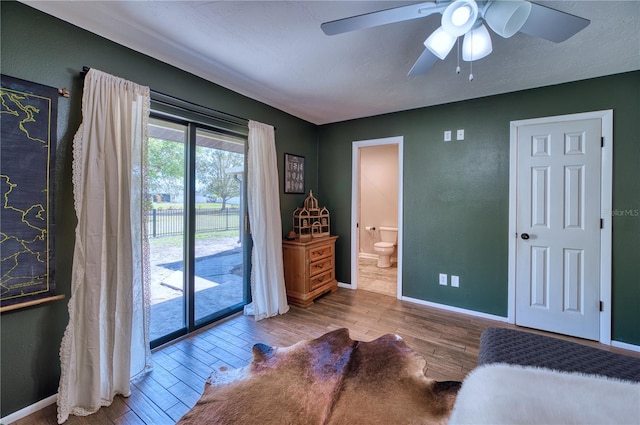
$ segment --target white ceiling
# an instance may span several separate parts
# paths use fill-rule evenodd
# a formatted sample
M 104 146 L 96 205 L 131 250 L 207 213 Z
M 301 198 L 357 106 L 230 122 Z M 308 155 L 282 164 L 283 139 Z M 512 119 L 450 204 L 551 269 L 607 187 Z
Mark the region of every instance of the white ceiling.
M 417 2 L 397 1 L 37 1 L 25 0 L 26 4 L 123 45 L 316 124 L 322 124 L 544 86 L 640 69 L 640 1 L 535 1 L 540 4 L 592 20 L 588 27 L 563 43 L 557 44 L 521 33 L 504 40 L 492 32 L 493 54 L 473 64 L 474 81 L 468 82 L 468 63 L 462 62 L 462 74 L 455 75 L 456 58 L 455 49 L 445 61 L 440 61 L 426 74 L 408 78 L 407 73 L 424 48 L 423 42 L 439 25 L 440 15 L 327 37 L 319 27 L 323 22 Z

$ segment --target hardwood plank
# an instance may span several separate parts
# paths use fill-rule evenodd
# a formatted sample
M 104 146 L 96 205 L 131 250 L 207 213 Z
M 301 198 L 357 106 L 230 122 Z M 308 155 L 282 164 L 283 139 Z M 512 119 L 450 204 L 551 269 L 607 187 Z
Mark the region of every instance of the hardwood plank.
M 166 413 L 172 418 L 174 422 L 177 422 L 183 415 L 189 411 L 191 407 L 186 406 L 184 403 L 179 403 L 167 410 Z
M 182 365 L 180 362 L 172 358 L 169 354 L 170 352 L 161 351 L 153 353 L 152 358 L 154 364 L 158 364 L 162 366 L 166 370 L 170 371 Z M 172 350 L 171 352 L 179 351 L 177 350 Z
M 175 422 L 161 408 L 156 405 L 146 396 L 140 391 L 132 391 L 131 396 L 125 400 L 127 404 L 145 424 L 171 424 Z
M 242 346 L 231 344 L 222 336 L 214 332 L 209 332 L 202 336 L 214 347 L 207 351 L 213 354 L 219 349 L 221 349 L 228 353 L 230 353 L 242 359 L 246 359 L 250 358 L 250 347 L 248 347 L 247 341 L 236 338 L 240 341 L 242 341 Z
M 216 348 L 211 343 L 211 348 L 205 351 L 194 344 L 192 340 L 185 341 L 179 346 L 180 351 L 188 356 L 196 359 L 206 365 L 213 363 L 220 359 L 209 352 L 212 351 Z M 175 352 L 172 354 L 176 354 L 179 352 Z
M 114 425 L 146 425 L 144 421 L 134 412 L 130 410 L 123 415 L 113 420 Z
M 179 368 L 186 368 L 190 370 L 197 375 L 204 379 L 205 379 L 210 375 L 211 371 L 211 367 L 207 364 L 201 361 L 197 358 L 186 353 L 180 350 L 177 350 L 169 354 L 173 359 L 181 363 L 181 367 L 180 365 Z
M 227 345 L 232 345 L 237 347 L 242 348 L 246 346 L 246 341 L 229 332 L 226 331 L 224 327 L 219 328 L 214 328 L 211 332 L 226 342 Z
M 189 386 L 194 390 L 198 392 L 202 392 L 207 378 L 203 378 L 184 366 L 181 366 L 171 371 L 176 377 Z
M 167 410 L 179 402 L 179 399 L 176 397 L 163 386 L 156 381 L 148 374 L 133 381 L 133 385 L 147 397 L 151 401 L 165 412 Z
M 52 404 L 26 417 L 12 423 L 12 425 L 53 425 L 58 423 L 55 419 L 57 414 L 56 404 Z
M 235 368 L 240 368 L 245 366 L 251 361 L 252 357 L 246 359 L 237 357 L 236 355 L 221 348 L 217 348 L 211 352 L 216 357 L 226 365 Z M 219 362 L 213 363 L 218 364 Z
M 190 340 L 192 345 L 206 352 L 215 347 L 215 346 L 203 338 L 194 338 Z
M 80 416 L 75 417 L 77 422 L 74 422 L 80 425 L 111 425 L 112 423 L 111 419 L 106 415 L 104 407 L 91 415 L 84 417 L 78 417 Z
M 476 367 L 481 333 L 488 327 L 503 327 L 545 334 L 541 331 L 519 328 L 508 324 L 402 301 L 381 294 L 359 290 L 355 291 L 340 288 L 337 292 L 319 297 L 309 308 L 291 307 L 289 313 L 257 322 L 251 317 L 237 314 L 171 344 L 155 350 L 152 356 L 155 368 L 146 376 L 133 381 L 131 398 L 116 397 L 111 407 L 100 409 L 96 414 L 85 417 L 71 416 L 65 425 L 99 424 L 116 425 L 156 425 L 173 424 L 200 398 L 207 378 L 213 370 L 238 368 L 248 365 L 252 358 L 251 347 L 257 343 L 285 347 L 305 339 L 310 339 L 339 328 L 348 328 L 351 339 L 370 341 L 389 332 L 401 335 L 409 347 L 424 357 L 426 362 L 425 372 L 429 377 L 439 380 L 461 380 Z M 53 425 L 57 423 L 56 408 L 54 404 L 10 425 Z M 568 340 L 640 358 L 640 353 L 602 345 L 595 342 L 553 335 Z
M 183 382 L 179 382 L 171 387 L 168 387 L 168 391 L 170 392 L 181 401 L 181 403 L 191 408 L 198 401 L 202 394 L 202 391 L 198 392 Z M 204 390 L 204 384 L 203 387 Z
M 169 371 L 163 367 L 160 363 L 154 362 L 152 370 L 148 372 L 148 376 L 152 377 L 156 381 L 166 388 L 176 384 L 181 381 Z
M 106 414 L 108 418 L 112 421 L 114 421 L 119 418 L 126 414 L 131 410 L 124 400 L 124 397 L 120 396 L 116 396 L 113 401 L 111 405 L 102 409 Z

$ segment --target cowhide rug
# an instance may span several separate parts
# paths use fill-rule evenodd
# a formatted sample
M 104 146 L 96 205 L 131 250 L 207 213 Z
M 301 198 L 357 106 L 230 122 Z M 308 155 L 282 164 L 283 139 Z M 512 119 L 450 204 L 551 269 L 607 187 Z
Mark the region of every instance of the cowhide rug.
M 423 357 L 411 350 L 399 336 L 388 334 L 370 342 L 351 341 L 347 329 L 338 329 L 313 340 L 303 341 L 287 348 L 277 348 L 257 343 L 253 348 L 254 362 L 243 368 L 225 372 L 214 371 L 205 385 L 204 393 L 194 407 L 182 417 L 178 424 L 261 424 L 305 424 L 341 424 L 445 424 L 450 416 L 461 382 L 438 382 L 423 375 L 426 363 Z

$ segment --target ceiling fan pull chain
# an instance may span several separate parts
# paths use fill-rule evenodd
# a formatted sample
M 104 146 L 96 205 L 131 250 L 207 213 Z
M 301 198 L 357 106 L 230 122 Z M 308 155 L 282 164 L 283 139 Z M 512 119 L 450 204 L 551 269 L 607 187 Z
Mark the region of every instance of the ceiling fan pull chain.
M 470 82 L 473 81 L 473 36 L 473 31 L 470 35 L 470 54 L 471 58 L 470 63 L 470 69 L 469 80 Z
M 456 74 L 460 74 L 461 70 L 460 65 L 460 39 L 459 36 L 456 40 L 457 48 L 457 61 Z

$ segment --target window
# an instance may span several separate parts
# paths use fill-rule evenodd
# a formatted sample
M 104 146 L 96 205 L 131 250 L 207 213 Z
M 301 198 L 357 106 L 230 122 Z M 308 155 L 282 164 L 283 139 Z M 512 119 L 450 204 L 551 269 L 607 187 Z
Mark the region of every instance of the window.
M 149 151 L 148 160 L 150 212 L 148 222 L 150 253 L 151 318 L 150 323 L 151 346 L 155 347 L 238 311 L 249 301 L 248 257 L 248 239 L 244 233 L 245 199 L 245 180 L 247 128 L 240 123 L 221 120 L 200 111 L 175 105 L 175 99 L 172 103 L 153 101 L 149 128 Z

